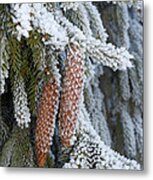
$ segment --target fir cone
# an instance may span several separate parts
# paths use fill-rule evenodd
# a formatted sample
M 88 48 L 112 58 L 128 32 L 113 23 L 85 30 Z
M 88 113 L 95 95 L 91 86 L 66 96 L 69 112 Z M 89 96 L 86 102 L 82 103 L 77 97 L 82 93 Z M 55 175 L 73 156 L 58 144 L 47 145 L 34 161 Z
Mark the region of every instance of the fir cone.
M 52 143 L 52 138 L 54 133 L 55 119 L 56 114 L 57 110 L 58 99 L 59 95 L 59 88 L 57 83 L 54 77 L 51 77 L 49 81 L 45 84 L 42 91 L 42 95 L 40 101 L 40 103 L 38 113 L 38 117 L 36 123 L 36 153 L 37 163 L 39 167 L 44 167 L 46 161 L 50 146 Z
M 74 45 L 71 45 L 71 47 L 69 50 L 65 66 L 65 72 L 63 82 L 63 87 L 61 95 L 60 106 L 59 120 L 59 124 L 60 136 L 62 144 L 66 147 L 70 147 L 71 145 L 71 138 L 73 137 L 77 119 L 78 116 L 79 104 L 83 87 L 84 69 L 84 64 L 82 56 L 78 46 Z

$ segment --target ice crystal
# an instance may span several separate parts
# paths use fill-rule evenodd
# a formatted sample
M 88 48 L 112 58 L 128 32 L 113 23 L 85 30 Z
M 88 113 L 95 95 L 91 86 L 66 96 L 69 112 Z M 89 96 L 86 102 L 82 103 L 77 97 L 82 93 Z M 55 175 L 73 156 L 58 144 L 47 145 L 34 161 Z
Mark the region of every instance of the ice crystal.
M 26 128 L 28 127 L 30 122 L 31 122 L 31 118 L 29 117 L 31 117 L 30 112 L 28 107 L 27 94 L 25 91 L 25 87 L 24 82 L 21 76 L 19 79 L 19 77 L 15 77 L 14 84 L 13 98 L 14 106 L 14 115 L 16 120 L 19 127 L 24 128 L 24 127 Z
M 5 48 L 6 43 L 5 45 L 6 38 L 4 36 L 1 40 L 0 45 L 1 46 L 0 51 L 0 94 L 3 94 L 5 90 L 5 82 L 6 78 L 10 77 L 9 76 L 9 67 L 8 60 L 8 56 L 6 52 L 6 46 Z
M 79 123 L 81 123 L 81 129 L 78 130 L 81 136 L 78 143 L 74 147 L 73 151 L 70 156 L 70 162 L 64 164 L 63 168 L 85 168 L 89 169 L 93 168 L 100 169 L 124 169 L 128 170 L 131 169 L 135 169 L 139 170 L 140 166 L 136 161 L 128 159 L 118 153 L 114 151 L 109 147 L 105 145 L 101 140 L 100 142 L 100 138 L 95 131 L 90 123 L 89 116 L 87 112 L 82 105 L 82 110 L 80 113 L 79 119 Z

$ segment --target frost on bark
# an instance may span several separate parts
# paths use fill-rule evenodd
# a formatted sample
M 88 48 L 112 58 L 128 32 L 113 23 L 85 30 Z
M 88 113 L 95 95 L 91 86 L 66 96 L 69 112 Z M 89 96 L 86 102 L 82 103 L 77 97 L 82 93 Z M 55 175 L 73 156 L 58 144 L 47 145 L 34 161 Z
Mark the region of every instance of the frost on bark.
M 4 4 L 0 4 L 0 116 L 0 165 L 11 167 L 32 167 L 65 168 L 110 169 L 125 169 L 138 170 L 143 169 L 143 5 L 142 1 L 105 1 L 101 2 L 72 2 L 50 3 Z

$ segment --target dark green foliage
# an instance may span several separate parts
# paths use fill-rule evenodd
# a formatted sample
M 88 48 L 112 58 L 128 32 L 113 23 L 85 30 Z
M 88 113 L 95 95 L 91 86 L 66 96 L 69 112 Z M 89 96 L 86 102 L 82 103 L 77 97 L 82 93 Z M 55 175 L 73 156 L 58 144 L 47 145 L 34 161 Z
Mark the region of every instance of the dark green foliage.
M 20 76 L 24 79 L 25 83 L 26 90 L 28 95 L 29 106 L 32 113 L 35 114 L 35 106 L 36 88 L 39 80 L 43 78 L 42 75 L 42 66 L 41 62 L 42 58 L 42 52 L 41 35 L 37 33 L 33 32 L 31 32 L 30 36 L 26 41 L 23 37 L 20 43 L 16 38 L 16 37 L 11 36 L 8 41 L 8 45 L 9 59 L 9 63 L 11 68 L 10 73 L 11 73 L 11 77 L 12 87 L 13 85 L 14 79 L 14 75 Z
M 2 149 L 2 148 L 7 139 L 8 139 L 9 135 L 9 128 L 3 120 L 2 122 L 2 119 L 0 119 L 0 122 L 1 120 L 0 126 L 0 154 Z M 1 118 L 3 117 L 0 117 Z
M 9 49 L 9 62 L 11 69 L 12 77 L 15 74 L 20 75 L 21 71 L 22 62 L 21 53 L 21 44 L 16 38 L 12 36 L 13 37 L 10 37 L 8 41 Z
M 2 151 L 0 159 L 0 166 L 4 166 L 19 167 L 33 167 L 35 166 L 33 158 L 33 153 L 31 144 L 30 140 L 30 136 L 29 129 L 22 129 L 18 127 L 14 127 L 12 131 L 11 137 L 9 139 L 5 144 Z
M 27 60 L 29 63 L 28 68 L 29 66 L 29 72 L 27 76 L 27 81 L 26 86 L 27 84 L 27 89 L 29 104 L 30 108 L 34 115 L 36 113 L 35 110 L 35 104 L 36 90 L 39 80 L 41 80 L 43 77 L 42 66 L 43 50 L 42 52 L 43 46 L 41 42 L 41 38 L 42 38 L 40 34 L 36 32 L 32 31 L 34 32 L 31 32 L 30 36 L 27 41 L 27 43 L 29 50 L 30 54 L 27 54 L 28 59 Z

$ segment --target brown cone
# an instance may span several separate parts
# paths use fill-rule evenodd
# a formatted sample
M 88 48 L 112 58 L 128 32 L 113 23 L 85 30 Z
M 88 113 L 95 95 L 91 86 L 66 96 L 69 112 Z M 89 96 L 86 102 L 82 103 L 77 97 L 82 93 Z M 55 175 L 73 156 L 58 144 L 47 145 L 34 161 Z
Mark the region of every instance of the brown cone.
M 40 102 L 40 104 L 38 112 L 38 117 L 36 123 L 36 153 L 37 163 L 39 167 L 44 167 L 46 161 L 50 146 L 52 143 L 52 138 L 54 133 L 55 119 L 57 105 L 58 101 L 59 93 L 58 86 L 55 80 L 52 77 L 52 80 L 46 83 L 43 88 L 42 92 L 42 96 Z
M 83 88 L 84 65 L 83 59 L 81 53 L 79 49 L 76 45 L 72 45 L 70 50 L 69 50 L 66 62 L 65 68 L 65 72 L 63 82 L 63 87 L 61 95 L 60 105 L 59 124 L 60 136 L 62 144 L 66 147 L 70 147 L 71 145 L 71 139 L 74 133 L 75 128 L 78 115 L 79 105 L 79 101 L 81 97 L 81 93 Z

